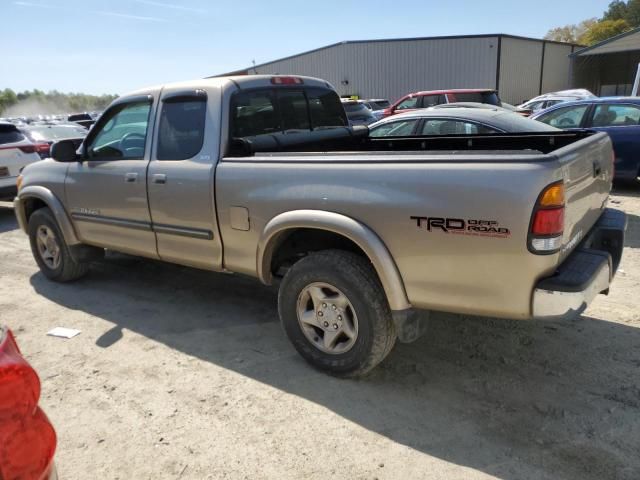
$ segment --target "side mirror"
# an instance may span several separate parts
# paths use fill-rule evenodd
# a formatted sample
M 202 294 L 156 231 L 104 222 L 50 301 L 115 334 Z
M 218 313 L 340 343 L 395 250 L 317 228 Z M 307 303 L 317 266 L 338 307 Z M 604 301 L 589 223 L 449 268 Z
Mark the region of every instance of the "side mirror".
M 54 143 L 51 147 L 51 157 L 56 161 L 66 163 L 73 162 L 77 161 L 78 157 L 76 154 L 76 144 L 71 140 L 61 140 Z

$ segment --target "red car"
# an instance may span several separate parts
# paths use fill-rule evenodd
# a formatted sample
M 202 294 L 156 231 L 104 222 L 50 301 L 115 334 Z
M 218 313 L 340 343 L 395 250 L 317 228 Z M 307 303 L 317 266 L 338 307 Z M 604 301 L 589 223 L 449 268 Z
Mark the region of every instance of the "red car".
M 40 394 L 40 381 L 38 375 L 21 354 L 11 330 L 0 326 L 0 480 L 51 480 L 57 478 L 53 458 L 57 442 L 55 431 L 45 414 L 38 405 Z
M 383 118 L 396 114 L 437 105 L 448 103 L 468 102 L 483 103 L 498 106 L 503 106 L 496 90 L 492 89 L 450 89 L 448 90 L 438 90 L 417 92 L 408 94 L 402 97 L 389 107 L 384 110 L 383 114 Z

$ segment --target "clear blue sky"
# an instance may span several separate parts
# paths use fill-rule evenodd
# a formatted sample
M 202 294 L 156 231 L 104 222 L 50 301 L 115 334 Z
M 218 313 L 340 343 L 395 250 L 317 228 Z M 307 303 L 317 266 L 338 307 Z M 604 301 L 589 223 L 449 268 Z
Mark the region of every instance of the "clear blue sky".
M 198 0 L 0 0 L 0 88 L 57 90 L 90 93 L 121 93 L 147 85 L 207 76 L 249 66 L 254 58 L 257 64 L 340 41 L 371 39 L 491 33 L 504 33 L 541 38 L 550 28 L 600 16 L 610 0 L 440 0 L 280 1 L 276 0 L 223 2 Z

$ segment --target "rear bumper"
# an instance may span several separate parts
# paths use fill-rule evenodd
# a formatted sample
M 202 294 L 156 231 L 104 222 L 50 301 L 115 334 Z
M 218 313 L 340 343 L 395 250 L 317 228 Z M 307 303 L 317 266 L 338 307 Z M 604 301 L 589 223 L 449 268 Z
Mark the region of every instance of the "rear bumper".
M 4 184 L 0 181 L 0 199 L 12 199 L 16 196 L 17 192 L 17 187 L 15 184 L 15 176 L 10 178 L 14 181 L 8 184 Z
M 581 244 L 559 267 L 554 275 L 540 280 L 534 289 L 532 301 L 533 318 L 572 318 L 583 312 L 598 293 L 606 293 L 619 265 L 624 244 L 624 235 L 627 221 L 625 213 L 614 209 L 605 209 L 598 221 Z

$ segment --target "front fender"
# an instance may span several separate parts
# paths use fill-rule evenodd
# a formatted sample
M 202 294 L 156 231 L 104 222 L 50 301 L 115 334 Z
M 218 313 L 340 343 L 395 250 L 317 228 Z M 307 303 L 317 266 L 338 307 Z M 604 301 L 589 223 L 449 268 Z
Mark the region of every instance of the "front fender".
M 40 186 L 28 186 L 21 189 L 18 195 L 14 200 L 14 211 L 20 227 L 25 233 L 28 233 L 28 221 L 25 206 L 26 201 L 31 198 L 35 198 L 44 202 L 51 210 L 63 234 L 65 242 L 69 245 L 76 245 L 81 243 L 77 236 L 72 223 L 63 206 L 61 201 L 47 188 Z
M 279 214 L 268 222 L 261 235 L 257 250 L 257 270 L 258 276 L 263 283 L 268 284 L 272 283 L 271 264 L 273 255 L 280 242 L 282 235 L 288 230 L 302 228 L 318 229 L 332 232 L 343 236 L 354 242 L 367 255 L 378 275 L 390 306 L 393 311 L 404 310 L 411 308 L 400 273 L 390 253 L 380 238 L 369 228 L 363 224 L 347 216 L 332 212 L 317 210 L 296 210 Z

